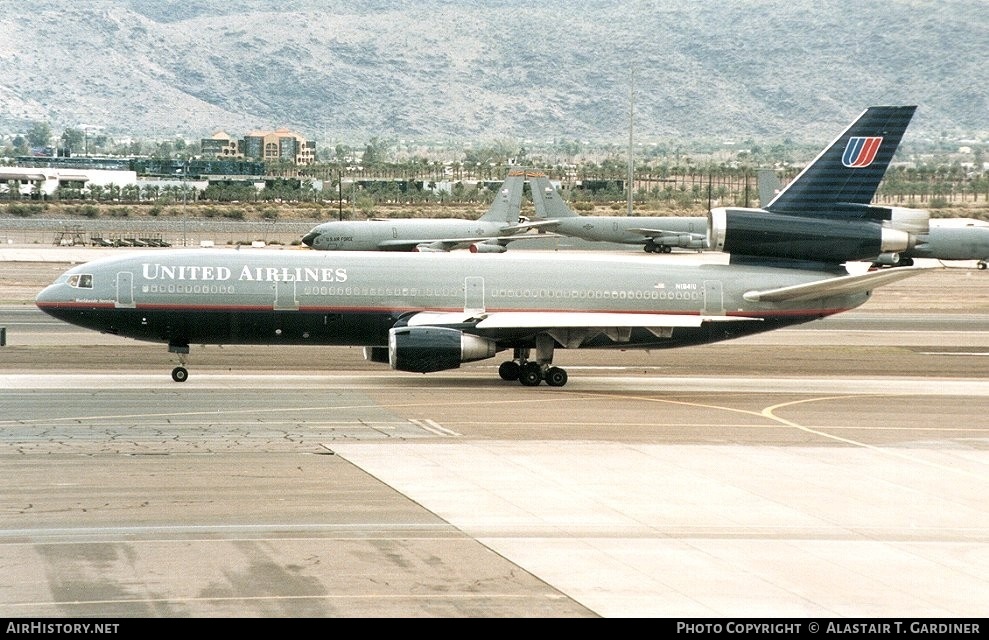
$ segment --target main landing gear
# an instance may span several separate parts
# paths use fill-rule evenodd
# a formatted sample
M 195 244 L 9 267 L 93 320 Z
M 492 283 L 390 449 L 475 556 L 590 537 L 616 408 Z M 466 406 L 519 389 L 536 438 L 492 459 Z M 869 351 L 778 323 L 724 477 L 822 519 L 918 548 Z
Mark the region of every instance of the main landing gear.
M 171 371 L 171 376 L 174 382 L 185 382 L 188 378 L 188 371 L 185 366 L 187 357 L 189 353 L 189 344 L 169 343 L 169 352 L 178 354 L 179 364 Z
M 659 245 L 650 239 L 645 242 L 644 248 L 645 253 L 672 253 L 672 247 L 667 245 Z
M 506 381 L 518 381 L 524 386 L 537 387 L 544 379 L 548 386 L 561 387 L 568 382 L 568 374 L 564 369 L 552 365 L 552 358 L 554 345 L 553 338 L 542 335 L 537 338 L 537 355 L 536 360 L 529 360 L 530 348 L 518 347 L 514 349 L 514 359 L 502 363 L 499 368 L 499 376 Z

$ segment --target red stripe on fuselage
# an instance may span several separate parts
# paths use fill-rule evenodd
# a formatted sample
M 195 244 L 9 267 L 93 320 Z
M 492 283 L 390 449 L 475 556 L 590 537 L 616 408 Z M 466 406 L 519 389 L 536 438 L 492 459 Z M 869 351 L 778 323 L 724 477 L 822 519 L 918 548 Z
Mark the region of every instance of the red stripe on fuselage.
M 463 308 L 438 308 L 364 307 L 342 306 L 327 307 L 319 306 L 302 306 L 291 309 L 277 309 L 272 306 L 246 305 L 199 305 L 177 304 L 138 304 L 132 307 L 118 307 L 113 303 L 65 302 L 52 303 L 36 303 L 40 309 L 77 309 L 126 310 L 193 312 L 266 312 L 273 311 L 309 313 L 387 313 L 401 314 L 413 312 L 440 313 L 463 313 Z M 616 311 L 612 309 L 583 309 L 579 310 L 544 308 L 539 309 L 489 308 L 486 313 L 519 313 L 529 312 L 552 313 L 621 313 L 633 315 L 690 315 L 703 316 L 707 314 L 699 310 L 667 311 L 661 310 L 630 310 Z M 805 309 L 762 311 L 727 311 L 724 316 L 744 318 L 794 317 L 801 316 L 831 316 L 851 309 L 850 307 L 836 309 Z

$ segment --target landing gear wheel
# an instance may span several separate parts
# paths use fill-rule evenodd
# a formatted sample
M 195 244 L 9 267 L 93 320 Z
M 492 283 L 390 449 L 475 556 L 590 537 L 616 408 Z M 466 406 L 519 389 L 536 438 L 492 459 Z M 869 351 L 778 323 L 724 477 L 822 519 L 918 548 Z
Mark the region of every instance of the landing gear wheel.
M 551 367 L 546 371 L 545 378 L 547 385 L 554 387 L 561 387 L 565 385 L 568 379 L 568 375 L 565 370 L 559 367 Z
M 185 382 L 188 377 L 188 372 L 186 368 L 178 366 L 172 370 L 171 375 L 173 381 L 178 382 Z
M 989 264 L 987 261 L 979 261 L 977 264 L 977 268 L 980 270 L 985 270 Z
M 514 381 L 519 379 L 521 370 L 521 366 L 516 361 L 506 361 L 501 364 L 498 372 L 501 379 L 508 381 Z
M 521 369 L 519 377 L 519 382 L 524 386 L 538 386 L 542 379 L 542 375 L 541 368 L 537 362 L 528 362 Z

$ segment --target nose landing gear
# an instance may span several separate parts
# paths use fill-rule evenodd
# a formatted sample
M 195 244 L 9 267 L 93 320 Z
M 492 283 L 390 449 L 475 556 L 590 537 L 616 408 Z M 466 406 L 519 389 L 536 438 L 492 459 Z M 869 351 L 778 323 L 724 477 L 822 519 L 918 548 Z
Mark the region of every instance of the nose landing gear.
M 188 371 L 185 366 L 190 349 L 188 344 L 184 343 L 169 343 L 169 352 L 178 354 L 179 365 L 173 368 L 171 374 L 173 381 L 178 382 L 185 382 L 188 378 Z

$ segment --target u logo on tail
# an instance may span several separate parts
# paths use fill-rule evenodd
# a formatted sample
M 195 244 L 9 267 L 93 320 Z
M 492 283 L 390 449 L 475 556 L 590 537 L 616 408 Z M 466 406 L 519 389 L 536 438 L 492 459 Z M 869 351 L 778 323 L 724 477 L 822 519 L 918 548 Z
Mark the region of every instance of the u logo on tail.
M 874 160 L 883 140 L 882 136 L 875 136 L 871 137 L 851 137 L 848 142 L 842 157 L 842 163 L 845 167 L 854 168 L 863 168 L 869 166 Z

